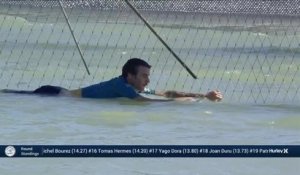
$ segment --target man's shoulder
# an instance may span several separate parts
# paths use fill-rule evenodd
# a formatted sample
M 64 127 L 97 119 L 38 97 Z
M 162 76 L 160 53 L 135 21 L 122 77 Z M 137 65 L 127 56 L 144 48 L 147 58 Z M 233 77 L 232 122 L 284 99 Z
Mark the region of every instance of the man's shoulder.
M 139 95 L 137 91 L 136 91 L 134 87 L 127 82 L 126 78 L 120 76 L 112 79 L 111 80 L 113 86 L 112 89 L 114 89 L 116 93 L 119 93 L 117 94 L 121 96 L 119 97 L 127 97 L 132 99 L 138 97 Z
M 125 78 L 121 76 L 118 76 L 111 79 L 112 80 L 119 81 L 126 82 L 126 79 Z
M 119 85 L 121 84 L 125 85 L 129 85 L 127 81 L 124 77 L 120 76 L 116 77 L 115 77 L 108 81 L 109 82 Z

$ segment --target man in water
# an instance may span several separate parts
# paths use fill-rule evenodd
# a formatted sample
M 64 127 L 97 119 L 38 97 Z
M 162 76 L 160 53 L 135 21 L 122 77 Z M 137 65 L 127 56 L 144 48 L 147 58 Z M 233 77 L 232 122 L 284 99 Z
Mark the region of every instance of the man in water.
M 110 80 L 78 89 L 70 90 L 61 87 L 48 85 L 41 87 L 33 91 L 22 91 L 5 89 L 0 92 L 9 93 L 31 94 L 52 95 L 69 96 L 87 98 L 100 98 L 98 99 L 113 98 L 124 97 L 140 101 L 170 101 L 174 100 L 183 101 L 194 101 L 201 98 L 206 98 L 212 101 L 219 101 L 223 98 L 221 93 L 217 90 L 209 92 L 205 94 L 195 93 L 189 93 L 174 91 L 160 91 L 150 90 L 145 88 L 150 81 L 149 79 L 151 66 L 145 61 L 141 59 L 137 58 L 132 58 L 127 61 L 124 65 L 122 69 L 122 75 L 118 77 L 113 78 Z M 168 99 L 151 99 L 140 95 L 140 93 L 151 94 L 165 97 Z

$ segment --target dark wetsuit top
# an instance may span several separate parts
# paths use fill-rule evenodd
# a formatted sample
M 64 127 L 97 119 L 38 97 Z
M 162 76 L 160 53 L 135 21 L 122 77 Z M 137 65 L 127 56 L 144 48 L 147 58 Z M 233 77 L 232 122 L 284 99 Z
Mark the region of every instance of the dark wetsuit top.
M 126 97 L 132 99 L 136 98 L 136 97 L 140 96 L 138 92 L 130 85 L 124 77 L 120 76 L 107 81 L 92 85 L 82 88 L 81 92 L 81 96 L 85 98 L 111 98 Z
M 128 98 L 133 99 L 139 96 L 140 96 L 139 92 L 132 87 L 127 81 L 124 77 L 120 76 L 107 81 L 85 87 L 81 89 L 81 96 L 84 98 L 113 98 L 124 97 Z M 37 89 L 33 91 L 26 91 L 10 90 L 6 90 L 2 92 L 11 93 L 33 94 L 50 95 L 59 95 L 62 90 L 66 90 L 67 92 L 67 89 L 58 86 L 44 85 L 46 86 L 42 86 Z M 150 94 L 155 94 L 155 92 L 156 91 L 145 88 L 145 90 L 141 93 Z

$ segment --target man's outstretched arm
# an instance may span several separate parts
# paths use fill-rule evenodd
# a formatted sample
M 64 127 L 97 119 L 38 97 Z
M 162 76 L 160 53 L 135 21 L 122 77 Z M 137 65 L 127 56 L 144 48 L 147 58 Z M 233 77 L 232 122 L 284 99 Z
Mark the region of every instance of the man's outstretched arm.
M 172 101 L 185 102 L 194 102 L 199 100 L 199 98 L 191 97 L 180 97 L 174 98 L 158 99 L 153 99 L 141 96 L 139 96 L 133 99 L 138 101 L 153 102 L 168 102 Z
M 189 93 L 176 91 L 170 90 L 166 91 L 155 91 L 154 95 L 162 96 L 168 98 L 180 98 L 185 97 L 202 98 L 206 98 L 212 101 L 220 101 L 224 98 L 223 97 L 222 93 L 218 90 L 211 91 L 205 94 L 197 93 Z

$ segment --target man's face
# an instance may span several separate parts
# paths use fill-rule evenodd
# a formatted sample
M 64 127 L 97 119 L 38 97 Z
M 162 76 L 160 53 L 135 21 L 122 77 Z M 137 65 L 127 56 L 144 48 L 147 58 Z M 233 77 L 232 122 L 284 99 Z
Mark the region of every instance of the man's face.
M 128 74 L 127 80 L 129 84 L 130 84 L 136 89 L 140 91 L 143 91 L 144 89 L 150 81 L 149 79 L 150 73 L 150 69 L 146 67 L 142 66 L 139 66 L 137 70 L 137 74 L 136 75 Z

